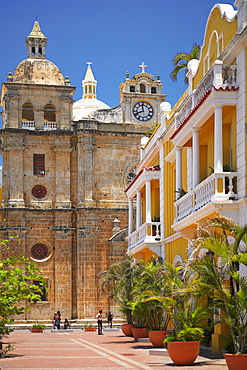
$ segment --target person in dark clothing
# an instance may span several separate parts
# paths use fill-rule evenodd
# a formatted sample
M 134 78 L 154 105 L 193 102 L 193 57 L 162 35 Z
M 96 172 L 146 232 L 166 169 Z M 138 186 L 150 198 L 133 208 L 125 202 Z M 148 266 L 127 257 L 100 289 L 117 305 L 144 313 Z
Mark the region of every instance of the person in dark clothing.
M 112 321 L 114 316 L 110 311 L 107 315 L 107 317 L 108 327 L 112 328 Z

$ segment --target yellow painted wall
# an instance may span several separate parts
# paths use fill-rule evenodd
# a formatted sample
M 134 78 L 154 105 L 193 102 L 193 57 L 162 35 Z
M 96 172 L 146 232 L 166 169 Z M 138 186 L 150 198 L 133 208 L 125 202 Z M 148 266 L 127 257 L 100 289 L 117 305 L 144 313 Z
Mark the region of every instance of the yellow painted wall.
M 176 255 L 180 255 L 184 261 L 187 259 L 188 255 L 187 256 L 188 241 L 185 239 L 181 237 L 181 238 L 174 241 L 166 244 L 166 261 L 172 264 Z
M 221 54 L 223 50 L 229 43 L 235 35 L 237 30 L 237 20 L 231 21 L 233 22 L 228 22 L 224 16 L 222 19 L 220 10 L 217 7 L 210 13 L 205 30 L 204 37 L 204 43 L 202 47 L 201 52 L 200 61 L 198 71 L 193 81 L 193 88 L 195 88 L 200 81 L 204 76 L 208 69 L 208 68 L 204 68 L 206 58 L 208 53 L 209 53 L 209 69 L 218 57 L 216 49 L 216 39 L 219 38 L 219 54 Z M 215 36 L 217 32 L 217 37 Z

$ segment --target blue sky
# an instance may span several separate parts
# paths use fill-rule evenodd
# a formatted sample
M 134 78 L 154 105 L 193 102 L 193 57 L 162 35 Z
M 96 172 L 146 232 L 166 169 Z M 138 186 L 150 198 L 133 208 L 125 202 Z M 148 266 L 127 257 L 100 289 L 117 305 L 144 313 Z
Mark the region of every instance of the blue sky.
M 190 52 L 191 48 L 194 43 L 202 45 L 205 27 L 210 12 L 216 2 L 212 0 L 73 0 L 38 0 L 0 0 L 1 49 L 0 56 L 0 81 L 5 82 L 9 71 L 13 72 L 18 63 L 27 57 L 25 38 L 30 32 L 36 17 L 39 22 L 43 33 L 48 38 L 47 51 L 47 58 L 59 67 L 64 76 L 68 75 L 72 84 L 77 88 L 73 99 L 80 100 L 82 93 L 81 82 L 85 74 L 87 61 L 91 61 L 95 78 L 98 82 L 97 91 L 97 97 L 113 108 L 119 103 L 119 84 L 125 80 L 125 74 L 128 70 L 131 77 L 140 71 L 139 65 L 144 61 L 149 67 L 145 70 L 155 76 L 160 73 L 163 86 L 163 93 L 168 95 L 166 99 L 173 105 L 184 91 L 186 87 L 183 81 L 183 73 L 179 76 L 177 84 L 170 80 L 170 72 L 172 68 L 172 58 L 178 52 Z M 223 2 L 233 5 L 235 0 Z

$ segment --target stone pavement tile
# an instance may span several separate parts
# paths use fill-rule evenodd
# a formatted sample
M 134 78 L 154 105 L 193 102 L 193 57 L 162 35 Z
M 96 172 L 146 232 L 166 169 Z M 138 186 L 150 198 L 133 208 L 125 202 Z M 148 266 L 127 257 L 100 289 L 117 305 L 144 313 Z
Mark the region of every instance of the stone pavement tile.
M 204 350 L 198 358 L 193 366 L 178 366 L 174 365 L 168 356 L 149 356 L 149 350 L 153 347 L 149 341 L 134 342 L 133 338 L 124 336 L 121 331 L 117 332 L 104 331 L 104 335 L 100 336 L 95 332 L 87 333 L 81 330 L 70 332 L 59 332 L 53 333 L 47 330 L 42 333 L 32 333 L 28 331 L 15 331 L 9 336 L 8 341 L 14 343 L 17 348 L 5 358 L 0 360 L 0 366 L 1 370 L 21 370 L 25 369 L 34 370 L 41 370 L 52 369 L 56 370 L 67 369 L 76 370 L 80 369 L 89 370 L 115 370 L 120 369 L 145 370 L 171 370 L 176 369 L 189 370 L 227 370 L 225 360 L 220 358 L 210 358 Z

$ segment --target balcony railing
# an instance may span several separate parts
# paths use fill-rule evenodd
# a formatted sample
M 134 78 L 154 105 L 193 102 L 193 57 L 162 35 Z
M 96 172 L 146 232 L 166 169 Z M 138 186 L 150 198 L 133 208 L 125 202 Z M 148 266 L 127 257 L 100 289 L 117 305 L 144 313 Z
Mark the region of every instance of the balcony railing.
M 175 127 L 178 128 L 185 118 L 189 115 L 192 110 L 199 102 L 203 97 L 207 91 L 210 91 L 212 87 L 215 83 L 215 77 L 216 73 L 215 70 L 215 66 L 212 66 L 197 86 L 195 90 L 189 95 L 185 99 L 182 103 L 178 108 L 178 112 L 175 117 Z M 227 88 L 237 87 L 236 79 L 237 67 L 236 65 L 221 65 L 220 68 L 221 68 L 222 84 L 220 87 L 224 88 L 229 87 Z
M 44 130 L 56 130 L 57 128 L 57 123 L 55 122 L 44 122 Z
M 22 128 L 24 129 L 35 130 L 35 121 L 22 121 Z
M 175 202 L 176 212 L 175 219 L 175 223 L 180 221 L 191 214 L 210 203 L 216 203 L 228 201 L 237 198 L 236 189 L 237 172 L 223 172 L 221 173 L 213 173 L 206 179 L 199 184 L 192 190 L 179 199 Z
M 161 223 L 159 222 L 149 222 L 151 223 L 146 223 L 142 224 L 139 228 L 129 235 L 129 251 L 134 248 L 144 243 L 150 244 L 157 243 L 160 241 L 161 236 L 160 231 L 160 227 Z

